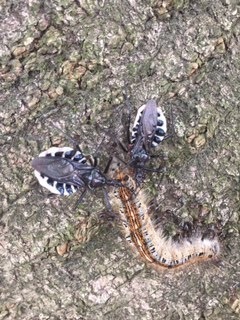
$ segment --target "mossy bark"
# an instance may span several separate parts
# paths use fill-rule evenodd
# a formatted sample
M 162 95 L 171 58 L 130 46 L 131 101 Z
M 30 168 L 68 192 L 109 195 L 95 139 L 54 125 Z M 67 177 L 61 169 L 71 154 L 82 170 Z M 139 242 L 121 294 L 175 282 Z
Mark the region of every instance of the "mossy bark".
M 239 87 L 239 4 L 236 0 L 164 1 L 143 0 L 83 1 L 73 0 L 51 1 L 4 1 L 0 1 L 0 78 L 0 146 L 0 197 L 1 201 L 0 266 L 0 319 L 231 319 L 239 319 L 240 305 L 239 281 L 240 277 L 239 238 L 239 138 L 240 134 Z M 191 222 L 193 226 L 207 231 L 213 228 L 220 238 L 222 253 L 218 261 L 196 265 L 174 272 L 157 273 L 132 254 L 122 238 L 117 227 L 110 224 L 97 213 L 105 211 L 101 189 L 97 194 L 89 192 L 82 204 L 74 210 L 76 196 L 67 198 L 51 197 L 36 184 L 30 164 L 32 158 L 53 144 L 70 145 L 68 139 L 51 124 L 59 126 L 64 132 L 78 140 L 84 153 L 98 154 L 103 169 L 109 155 L 116 153 L 121 159 L 127 156 L 117 146 L 118 140 L 126 140 L 128 108 L 125 103 L 124 93 L 127 87 L 130 94 L 133 118 L 138 107 L 150 98 L 157 98 L 168 118 L 170 138 L 164 142 L 158 151 L 165 159 L 167 170 L 163 177 L 156 174 L 150 175 L 145 187 L 156 205 L 156 214 L 162 220 L 167 232 L 177 236 L 184 221 Z M 160 160 L 155 158 L 150 165 L 156 166 Z

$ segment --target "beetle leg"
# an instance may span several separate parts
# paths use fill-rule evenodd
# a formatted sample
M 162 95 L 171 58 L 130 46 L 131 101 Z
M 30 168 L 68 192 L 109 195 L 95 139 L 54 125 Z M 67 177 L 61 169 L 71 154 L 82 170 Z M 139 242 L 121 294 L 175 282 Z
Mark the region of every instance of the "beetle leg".
M 125 101 L 128 111 L 127 128 L 127 138 L 128 144 L 130 144 L 131 138 L 130 128 L 131 120 L 131 114 L 132 108 L 129 97 L 128 93 L 128 89 L 126 84 L 125 87 L 125 92 L 124 96 L 126 103 Z
M 103 172 L 105 175 L 107 173 L 112 162 L 113 158 L 113 157 L 110 156 L 106 166 Z
M 113 211 L 112 207 L 110 203 L 109 196 L 105 188 L 103 188 L 104 201 L 106 206 L 107 210 L 108 211 L 112 213 Z
M 87 188 L 85 188 L 81 194 L 79 198 L 76 202 L 74 209 L 76 209 L 78 206 L 82 201 L 87 191 Z

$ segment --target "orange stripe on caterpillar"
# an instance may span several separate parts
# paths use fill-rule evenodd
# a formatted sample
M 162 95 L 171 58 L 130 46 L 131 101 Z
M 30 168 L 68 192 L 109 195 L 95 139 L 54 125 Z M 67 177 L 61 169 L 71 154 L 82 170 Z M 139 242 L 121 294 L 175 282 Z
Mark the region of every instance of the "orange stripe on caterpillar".
M 176 242 L 171 239 L 167 239 L 164 235 L 162 230 L 156 228 L 148 213 L 147 202 L 144 193 L 141 189 L 137 188 L 135 183 L 131 176 L 122 172 L 118 172 L 117 177 L 123 184 L 124 186 L 115 191 L 114 203 L 115 207 L 120 213 L 122 219 L 126 221 L 125 226 L 125 235 L 127 240 L 132 243 L 144 260 L 151 263 L 155 266 L 161 266 L 167 268 L 179 267 L 188 263 L 192 263 L 217 256 L 221 250 L 217 239 L 203 239 L 200 234 L 187 239 L 184 239 L 180 242 Z

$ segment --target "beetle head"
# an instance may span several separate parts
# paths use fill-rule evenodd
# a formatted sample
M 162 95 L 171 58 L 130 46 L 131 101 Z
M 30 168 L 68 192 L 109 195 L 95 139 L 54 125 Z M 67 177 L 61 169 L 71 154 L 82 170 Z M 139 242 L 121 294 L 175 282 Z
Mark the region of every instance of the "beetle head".
M 137 150 L 132 149 L 130 153 L 131 157 L 130 165 L 132 166 L 136 165 L 137 166 L 144 166 L 144 165 L 150 158 L 150 157 L 147 151 L 143 148 L 140 148 Z

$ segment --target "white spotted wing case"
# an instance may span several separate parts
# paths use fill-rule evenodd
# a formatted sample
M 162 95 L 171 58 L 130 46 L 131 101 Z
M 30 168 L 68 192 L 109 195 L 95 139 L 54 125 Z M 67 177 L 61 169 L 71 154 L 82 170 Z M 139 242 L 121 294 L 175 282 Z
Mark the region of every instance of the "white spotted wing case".
M 131 135 L 131 144 L 134 144 L 139 135 L 142 135 L 143 139 L 145 140 L 144 143 L 147 149 L 150 149 L 150 147 L 156 147 L 165 137 L 167 130 L 167 122 L 165 117 L 161 108 L 157 106 L 156 100 L 149 100 L 146 104 L 142 105 L 138 110 L 137 115 L 134 122 Z
M 76 192 L 79 187 L 84 187 L 84 182 L 81 186 L 81 180 L 76 184 L 71 183 L 71 175 L 73 171 L 73 167 L 70 163 L 79 163 L 86 164 L 86 159 L 83 154 L 79 151 L 68 147 L 52 147 L 47 150 L 40 153 L 39 156 L 32 161 L 32 165 L 34 169 L 34 173 L 40 185 L 46 188 L 52 193 L 60 195 L 70 195 Z M 65 178 L 66 182 L 63 182 Z

